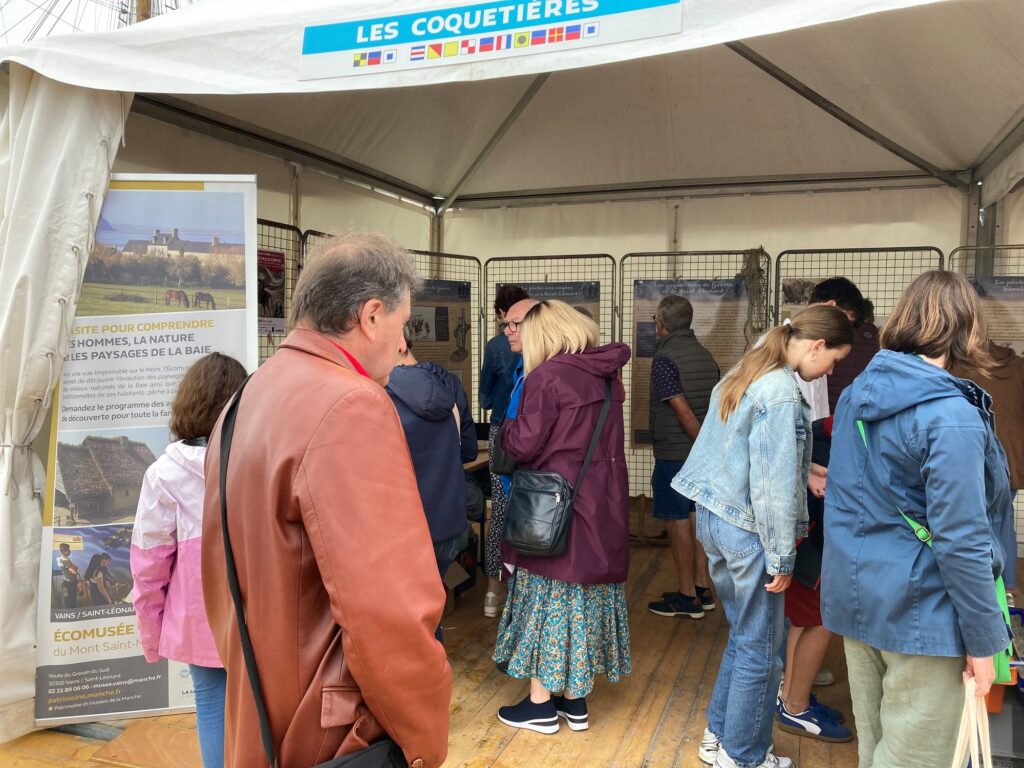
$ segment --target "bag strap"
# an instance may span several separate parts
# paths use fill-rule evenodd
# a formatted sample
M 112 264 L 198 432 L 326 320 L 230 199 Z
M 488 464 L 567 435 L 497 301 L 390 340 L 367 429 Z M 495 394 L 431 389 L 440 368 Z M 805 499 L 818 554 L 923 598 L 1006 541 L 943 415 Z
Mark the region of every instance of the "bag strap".
M 901 509 L 897 505 L 896 509 L 911 528 L 918 539 L 924 544 L 930 547 L 933 547 L 932 535 L 929 529 L 909 516 Z M 862 420 L 858 419 L 856 423 L 862 440 L 866 450 L 868 449 L 865 427 Z
M 240 636 L 243 657 L 255 703 L 265 755 L 269 768 L 276 768 L 277 761 L 253 647 L 245 619 L 245 613 L 235 561 L 230 541 L 228 526 L 226 492 L 228 463 L 238 407 L 244 389 L 251 377 L 251 373 L 242 383 L 236 392 L 225 413 L 221 428 L 219 480 L 220 500 L 220 514 L 229 589 L 231 594 Z
M 605 397 L 602 409 L 588 448 L 588 450 L 579 474 L 573 493 L 575 494 L 579 489 L 587 472 L 598 443 L 601 431 L 605 423 L 610 409 L 611 401 L 611 379 L 605 379 Z

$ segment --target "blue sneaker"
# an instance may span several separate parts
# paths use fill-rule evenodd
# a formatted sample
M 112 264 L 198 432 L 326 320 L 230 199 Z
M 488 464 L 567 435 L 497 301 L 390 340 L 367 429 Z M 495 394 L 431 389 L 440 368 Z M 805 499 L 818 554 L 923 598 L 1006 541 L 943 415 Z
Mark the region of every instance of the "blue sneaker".
M 704 611 L 699 601 L 694 597 L 689 597 L 677 592 L 666 594 L 663 600 L 649 603 L 648 607 L 649 611 L 658 615 L 673 617 L 678 616 L 684 616 L 694 619 L 704 618 Z
M 583 731 L 589 728 L 587 703 L 584 698 L 570 699 L 556 695 L 551 698 L 554 703 L 557 715 L 565 720 L 571 731 Z
M 777 705 L 777 716 L 780 729 L 787 732 L 823 741 L 836 743 L 847 742 L 853 739 L 853 734 L 850 729 L 834 721 L 826 712 L 821 705 L 813 705 L 803 712 L 794 714 L 789 712 L 781 700 Z
M 501 707 L 498 711 L 498 717 L 501 722 L 512 727 L 535 731 L 544 734 L 555 734 L 559 729 L 558 717 L 554 702 L 550 700 L 541 704 L 534 704 L 528 696 L 517 705 Z
M 696 587 L 697 597 L 704 611 L 714 610 L 716 606 L 713 595 L 710 588 L 702 587 Z
M 812 709 L 816 706 L 820 708 L 836 723 L 841 724 L 845 723 L 845 717 L 842 712 L 837 709 L 833 708 L 818 701 L 815 695 L 812 693 L 809 697 L 809 702 Z

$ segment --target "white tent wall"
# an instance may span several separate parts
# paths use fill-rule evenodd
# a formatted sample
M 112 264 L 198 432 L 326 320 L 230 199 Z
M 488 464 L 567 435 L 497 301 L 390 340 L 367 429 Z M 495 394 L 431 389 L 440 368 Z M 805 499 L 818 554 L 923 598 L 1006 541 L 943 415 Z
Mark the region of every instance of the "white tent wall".
M 741 250 L 762 245 L 773 258 L 782 250 L 798 248 L 841 248 L 933 245 L 948 253 L 960 243 L 967 200 L 962 192 L 945 187 L 686 198 L 680 200 L 562 205 L 527 208 L 461 209 L 445 219 L 445 250 L 473 254 L 485 259 L 501 256 L 582 253 L 611 253 L 617 260 L 629 252 L 671 250 L 675 205 L 679 205 L 677 250 Z
M 36 592 L 40 563 L 41 512 L 46 470 L 31 447 L 51 402 L 67 345 L 81 281 L 131 98 L 115 92 L 97 92 L 58 83 L 14 64 L 0 91 L 0 203 L 3 213 L 0 229 L 0 336 L 0 396 L 3 416 L 0 437 L 0 677 L 0 743 L 31 729 L 35 686 Z
M 182 128 L 136 114 L 129 114 L 125 130 L 125 142 L 118 154 L 113 172 L 162 174 L 179 173 L 206 174 L 224 174 L 253 173 L 257 175 L 258 188 L 257 209 L 258 216 L 287 224 L 291 219 L 292 166 L 283 160 L 265 155 Z
M 316 171 L 305 170 L 299 178 L 301 228 L 333 233 L 348 231 L 377 231 L 386 233 L 405 248 L 427 250 L 430 238 L 430 215 L 424 208 L 391 197 L 385 194 L 362 189 L 356 185 Z
M 257 211 L 259 217 L 308 229 L 332 232 L 351 230 L 369 230 L 387 232 L 406 248 L 425 249 L 429 242 L 430 216 L 424 209 L 342 179 L 309 169 L 298 169 L 293 163 L 141 115 L 130 114 L 125 131 L 125 145 L 118 155 L 113 171 L 129 173 L 192 173 L 215 174 L 256 173 L 258 186 Z
M 1010 194 L 999 203 L 1000 211 L 999 218 L 1001 225 L 1000 243 L 1009 244 L 1024 244 L 1024 189 Z

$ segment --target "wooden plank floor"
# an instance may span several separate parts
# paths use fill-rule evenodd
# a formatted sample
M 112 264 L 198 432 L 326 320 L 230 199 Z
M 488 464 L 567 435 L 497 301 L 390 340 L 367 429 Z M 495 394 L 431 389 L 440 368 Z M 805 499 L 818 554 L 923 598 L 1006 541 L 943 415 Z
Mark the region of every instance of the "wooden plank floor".
M 634 546 L 627 590 L 632 640 L 633 672 L 616 685 L 600 679 L 589 701 L 591 730 L 573 733 L 564 727 L 551 737 L 506 727 L 496 719 L 496 708 L 522 699 L 528 686 L 499 672 L 491 660 L 497 620 L 482 617 L 483 582 L 457 601 L 455 612 L 443 620 L 445 639 L 454 674 L 448 766 L 511 768 L 519 766 L 612 766 L 626 768 L 703 768 L 695 753 L 705 726 L 704 715 L 728 631 L 720 608 L 699 621 L 660 617 L 646 611 L 646 604 L 673 585 L 674 567 L 667 547 Z M 113 765 L 135 768 L 176 768 L 199 765 L 194 716 L 173 716 L 121 722 L 125 732 L 109 743 L 44 730 L 0 746 L 0 764 L 6 768 L 98 768 Z M 792 757 L 800 768 L 853 768 L 857 763 L 856 742 L 835 746 L 775 731 L 776 754 Z M 825 664 L 836 673 L 837 684 L 815 691 L 821 700 L 843 711 L 852 724 L 846 669 L 839 642 L 833 643 Z

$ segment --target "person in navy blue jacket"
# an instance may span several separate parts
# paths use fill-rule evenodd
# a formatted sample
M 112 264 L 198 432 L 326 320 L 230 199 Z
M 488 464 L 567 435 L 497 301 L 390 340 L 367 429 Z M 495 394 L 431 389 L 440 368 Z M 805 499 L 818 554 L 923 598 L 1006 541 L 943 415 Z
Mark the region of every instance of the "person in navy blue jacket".
M 881 333 L 881 351 L 840 397 L 835 416 L 827 493 L 821 603 L 824 626 L 844 637 L 859 742 L 860 768 L 949 766 L 952 762 L 966 678 L 975 677 L 978 696 L 986 694 L 995 677 L 992 655 L 1008 647 L 1008 631 L 998 605 L 994 580 L 1003 571 L 1001 536 L 1012 512 L 1007 460 L 994 431 L 990 396 L 978 387 L 947 372 L 952 365 L 991 366 L 980 302 L 968 280 L 955 272 L 932 271 L 920 275 L 905 291 Z
M 467 397 L 460 381 L 450 372 L 431 362 L 417 362 L 407 341 L 407 349 L 400 362 L 392 371 L 386 388 L 394 403 L 406 436 L 429 529 L 434 543 L 439 572 L 442 578 L 463 547 L 468 524 L 466 511 L 465 476 L 462 464 L 477 457 L 477 441 L 475 427 Z

